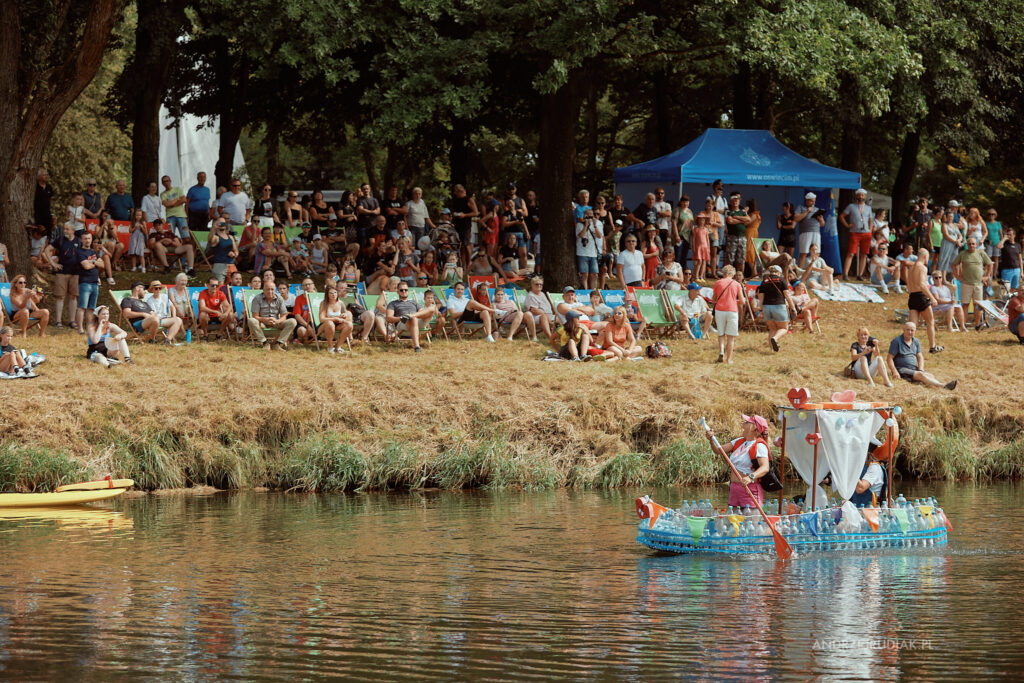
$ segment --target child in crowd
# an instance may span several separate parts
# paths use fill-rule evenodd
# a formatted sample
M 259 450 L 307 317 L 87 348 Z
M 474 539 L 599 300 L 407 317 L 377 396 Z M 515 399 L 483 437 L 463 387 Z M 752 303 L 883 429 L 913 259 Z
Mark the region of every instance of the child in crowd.
M 357 258 L 360 250 L 358 243 L 348 244 L 346 251 L 345 258 L 342 264 L 340 279 L 351 286 L 353 286 L 361 280 L 361 272 L 358 266 Z
M 290 263 L 292 271 L 308 275 L 311 271 L 309 256 L 309 250 L 303 241 L 299 237 L 295 237 L 292 241 L 292 245 L 290 251 Z
M 133 218 L 130 229 L 130 233 L 128 253 L 129 261 L 132 267 L 132 271 L 146 272 L 145 252 L 148 235 L 148 230 L 144 219 L 144 215 L 141 209 L 136 209 L 133 214 Z

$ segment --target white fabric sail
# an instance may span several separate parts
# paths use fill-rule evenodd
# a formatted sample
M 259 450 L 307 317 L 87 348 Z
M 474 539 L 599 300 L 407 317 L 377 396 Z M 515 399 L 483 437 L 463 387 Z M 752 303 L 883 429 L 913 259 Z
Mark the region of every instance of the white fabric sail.
M 185 190 L 196 182 L 196 173 L 203 171 L 208 175 L 207 185 L 213 189 L 215 168 L 219 150 L 219 123 L 216 116 L 212 121 L 186 114 L 175 122 L 166 108 L 161 105 L 160 116 L 160 126 L 161 132 L 159 154 L 160 174 L 170 176 L 173 184 Z M 240 145 L 236 144 L 233 161 L 233 170 L 244 167 L 244 160 Z
M 871 438 L 882 425 L 883 421 L 876 411 L 823 411 L 817 411 L 818 422 L 824 448 L 819 448 L 819 456 L 823 451 L 832 475 L 833 487 L 846 502 L 843 505 L 843 523 L 852 527 L 860 524 L 861 517 L 855 505 L 848 501 L 854 493 L 867 456 L 867 449 Z
M 815 411 L 792 411 L 786 413 L 786 457 L 793 465 L 804 482 L 810 485 L 815 472 L 814 465 L 814 447 L 806 441 L 807 435 L 815 432 Z M 829 463 L 822 455 L 822 445 L 819 443 L 819 454 L 816 473 L 817 479 L 814 484 L 819 484 L 829 474 Z M 824 506 L 827 500 L 822 488 L 818 485 L 814 500 L 814 506 Z M 811 505 L 811 488 L 808 488 L 806 504 Z

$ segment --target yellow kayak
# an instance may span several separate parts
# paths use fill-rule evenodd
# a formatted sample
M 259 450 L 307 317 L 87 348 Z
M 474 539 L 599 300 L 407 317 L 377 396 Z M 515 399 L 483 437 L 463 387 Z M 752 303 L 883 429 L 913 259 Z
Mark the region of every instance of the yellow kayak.
M 47 493 L 0 493 L 0 508 L 51 507 L 76 505 L 110 499 L 125 493 L 126 488 L 115 488 L 84 491 L 70 491 Z
M 134 485 L 134 481 L 130 479 L 105 479 L 99 480 L 77 483 L 60 486 L 55 489 L 56 492 L 75 491 L 85 491 L 103 489 L 128 488 Z

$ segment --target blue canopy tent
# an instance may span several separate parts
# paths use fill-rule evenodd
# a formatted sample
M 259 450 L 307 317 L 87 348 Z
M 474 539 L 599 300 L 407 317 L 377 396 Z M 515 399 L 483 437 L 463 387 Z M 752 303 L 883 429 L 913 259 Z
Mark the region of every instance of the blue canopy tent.
M 763 219 L 759 234 L 763 237 L 777 237 L 774 217 L 785 200 L 801 206 L 805 192 L 812 191 L 818 196 L 817 203 L 823 208 L 832 210 L 832 188 L 860 188 L 860 174 L 833 168 L 801 156 L 778 141 L 768 130 L 710 129 L 679 150 L 652 160 L 616 169 L 614 175 L 616 193 L 623 195 L 625 207 L 632 209 L 643 202 L 645 195 L 656 187 L 665 187 L 667 200 L 675 204 L 684 193 L 691 197 L 691 208 L 696 212 L 703 208 L 703 198 L 711 194 L 713 180 L 722 179 L 726 195 L 734 191 L 740 191 L 745 199 L 756 198 Z M 841 268 L 833 211 L 823 233 L 823 257 L 834 267 Z

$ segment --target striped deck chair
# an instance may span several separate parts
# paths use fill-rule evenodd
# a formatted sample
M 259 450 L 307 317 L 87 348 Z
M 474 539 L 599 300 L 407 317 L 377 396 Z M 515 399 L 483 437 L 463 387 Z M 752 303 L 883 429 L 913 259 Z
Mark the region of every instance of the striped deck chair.
M 774 239 L 772 238 L 753 238 L 752 241 L 754 246 L 755 260 L 758 274 L 764 271 L 765 265 L 760 256 L 763 244 L 767 243 L 768 247 L 768 251 L 779 253 L 780 251 Z
M 108 290 L 114 302 L 114 306 L 118 313 L 118 320 L 117 325 L 129 334 L 129 340 L 141 343 L 143 341 L 138 331 L 124 317 L 120 302 L 125 298 L 130 297 L 132 293 L 131 290 Z
M 12 316 L 13 306 L 10 299 L 10 295 L 12 286 L 11 283 L 0 283 L 0 302 L 9 321 L 12 321 Z M 29 317 L 28 329 L 40 324 L 40 318 Z
M 677 325 L 673 312 L 668 306 L 662 290 L 639 288 L 629 288 L 636 298 L 638 308 L 647 322 L 647 328 L 661 337 L 671 334 Z
M 410 295 L 422 308 L 424 305 L 424 295 L 428 290 L 433 291 L 430 287 L 410 287 Z M 430 319 L 425 330 L 426 338 L 427 343 L 432 343 L 431 335 L 431 330 L 437 326 L 437 315 L 435 314 Z M 442 328 L 442 333 L 447 341 L 447 333 L 446 329 Z M 440 300 L 435 293 L 435 298 L 440 305 Z
M 367 311 L 375 313 L 379 298 L 384 295 L 358 294 L 358 303 Z M 371 332 L 372 336 L 377 337 L 376 327 Z
M 248 289 L 243 289 L 242 293 L 244 308 L 245 329 L 248 330 L 248 321 L 251 316 L 250 306 L 253 299 L 263 293 L 262 290 Z M 262 330 L 268 341 L 275 340 L 281 331 L 276 328 L 264 328 Z M 250 332 L 250 341 L 255 341 Z
M 679 332 L 685 333 L 684 326 L 688 325 L 689 321 L 679 314 L 675 306 L 678 303 L 682 303 L 688 299 L 688 291 L 684 289 L 680 290 L 662 290 L 668 310 L 670 310 L 675 319 L 675 325 L 673 326 L 672 333 Z
M 305 292 L 309 309 L 309 320 L 313 327 L 314 336 L 313 337 L 317 350 L 319 350 L 320 325 L 320 307 L 326 295 L 322 292 Z M 347 339 L 346 342 L 351 341 Z
M 516 291 L 524 291 L 512 286 L 505 286 L 500 288 L 505 292 L 506 299 L 514 303 L 517 310 L 524 313 L 524 322 L 526 313 L 516 297 Z M 493 305 L 496 289 L 492 288 L 488 290 L 488 296 Z M 519 330 L 517 330 L 517 334 L 521 333 L 528 334 L 527 326 L 521 323 Z M 511 323 L 501 322 L 500 326 L 510 327 Z M 525 291 L 523 295 L 525 298 Z
M 456 320 L 454 316 L 449 316 L 453 329 L 460 340 L 464 337 L 469 338 L 483 330 L 483 322 L 463 322 Z M 444 290 L 444 299 L 447 306 L 447 301 L 453 294 L 454 288 L 448 288 Z M 438 290 L 435 287 L 435 292 Z

